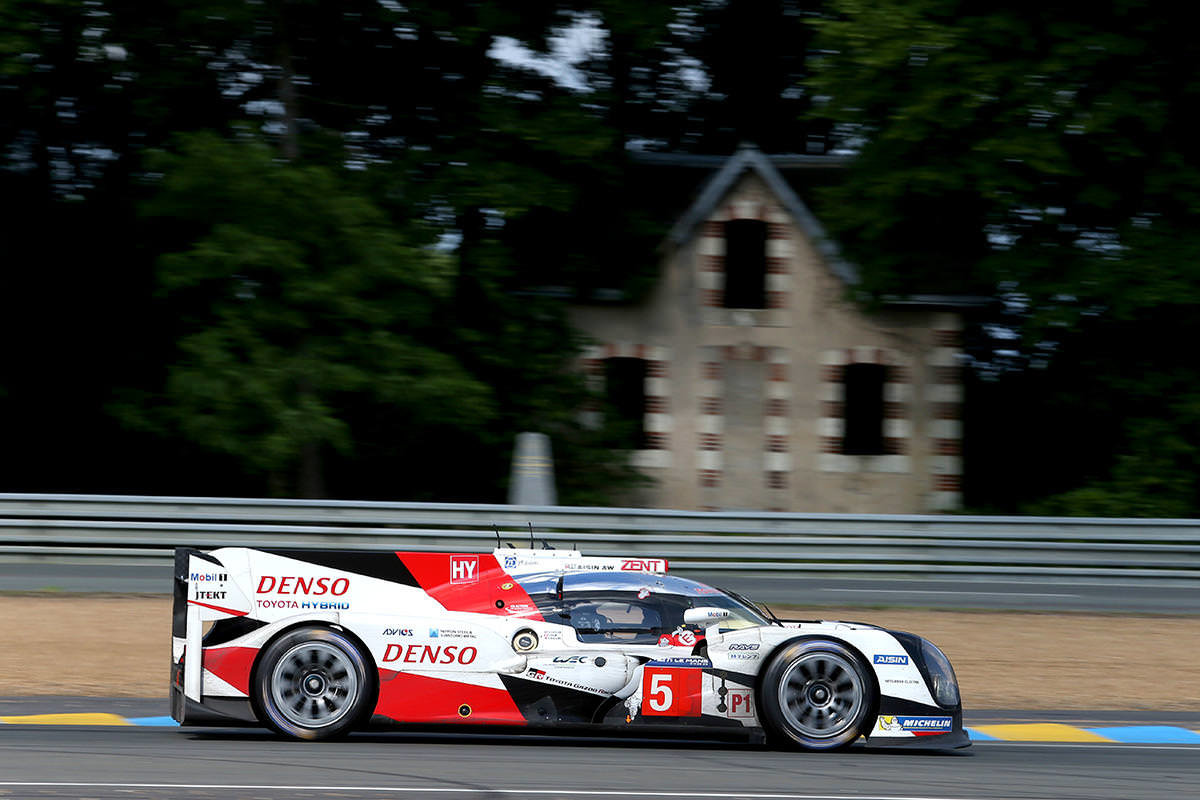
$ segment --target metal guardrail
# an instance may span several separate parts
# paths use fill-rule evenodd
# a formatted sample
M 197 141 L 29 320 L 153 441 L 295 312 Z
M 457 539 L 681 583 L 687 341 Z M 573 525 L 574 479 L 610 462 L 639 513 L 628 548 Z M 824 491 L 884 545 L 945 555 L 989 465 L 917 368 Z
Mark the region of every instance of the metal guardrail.
M 560 548 L 576 546 L 590 555 L 653 555 L 670 559 L 673 571 L 812 572 L 845 574 L 1048 575 L 1102 578 L 1122 577 L 1167 581 L 1200 580 L 1200 520 L 1067 519 L 1057 518 L 711 512 L 607 508 L 215 498 L 0 494 L 0 559 L 7 561 L 57 560 L 126 561 L 165 559 L 178 544 L 210 549 L 221 546 L 476 551 L 493 548 L 499 527 L 503 541 L 527 545 L 531 523 L 536 541 L 545 540 Z

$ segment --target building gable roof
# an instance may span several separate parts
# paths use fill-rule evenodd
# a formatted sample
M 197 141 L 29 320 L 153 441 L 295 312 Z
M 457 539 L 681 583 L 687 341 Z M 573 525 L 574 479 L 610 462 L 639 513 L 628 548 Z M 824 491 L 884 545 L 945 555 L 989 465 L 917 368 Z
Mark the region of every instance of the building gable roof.
M 858 266 L 845 259 L 837 242 L 829 236 L 821 223 L 792 188 L 771 160 L 755 147 L 748 144 L 740 147 L 735 154 L 724 160 L 720 167 L 701 189 L 695 200 L 670 230 L 666 241 L 680 247 L 689 240 L 698 226 L 710 217 L 715 209 L 745 172 L 752 172 L 764 181 L 822 257 L 829 268 L 847 287 L 856 287 L 862 282 Z M 905 307 L 980 307 L 992 302 L 990 297 L 922 294 L 882 298 L 885 305 Z

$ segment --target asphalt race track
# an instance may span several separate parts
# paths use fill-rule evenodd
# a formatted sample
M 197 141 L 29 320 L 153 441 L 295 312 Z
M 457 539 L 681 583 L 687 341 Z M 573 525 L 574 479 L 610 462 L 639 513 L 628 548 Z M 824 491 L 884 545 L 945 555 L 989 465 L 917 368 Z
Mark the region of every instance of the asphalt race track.
M 1170 745 L 977 743 L 969 751 L 944 754 L 856 748 L 835 754 L 793 754 L 728 743 L 688 743 L 675 740 L 591 739 L 538 736 L 500 737 L 483 735 L 398 733 L 356 735 L 345 741 L 313 744 L 280 740 L 263 731 L 140 727 L 59 727 L 0 725 L 0 798 L 251 798 L 255 799 L 432 797 L 449 798 L 775 798 L 782 800 L 999 800 L 1003 798 L 1144 799 L 1200 797 L 1200 745 Z

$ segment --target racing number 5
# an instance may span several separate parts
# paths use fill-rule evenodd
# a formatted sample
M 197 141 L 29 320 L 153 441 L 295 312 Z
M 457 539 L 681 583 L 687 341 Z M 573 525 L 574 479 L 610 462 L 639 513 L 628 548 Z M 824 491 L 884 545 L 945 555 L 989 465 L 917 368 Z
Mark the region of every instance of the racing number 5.
M 701 698 L 702 670 L 691 668 L 657 667 L 646 667 L 643 672 L 642 695 L 642 714 L 648 716 L 696 717 L 701 715 L 702 703 Z
M 668 712 L 673 704 L 673 696 L 670 685 L 672 675 L 668 673 L 658 673 L 651 676 L 650 685 L 650 692 L 648 696 L 648 700 L 651 710 L 658 712 Z

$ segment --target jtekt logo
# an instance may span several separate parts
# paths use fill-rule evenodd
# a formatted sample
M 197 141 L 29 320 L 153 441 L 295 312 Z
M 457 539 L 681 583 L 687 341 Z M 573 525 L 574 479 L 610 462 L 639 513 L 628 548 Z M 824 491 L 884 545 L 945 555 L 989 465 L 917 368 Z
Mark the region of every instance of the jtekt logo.
M 474 583 L 478 581 L 478 555 L 454 555 L 450 557 L 451 575 L 451 584 L 459 584 Z

